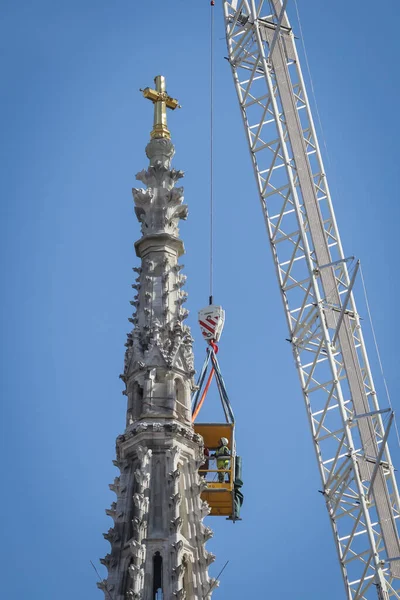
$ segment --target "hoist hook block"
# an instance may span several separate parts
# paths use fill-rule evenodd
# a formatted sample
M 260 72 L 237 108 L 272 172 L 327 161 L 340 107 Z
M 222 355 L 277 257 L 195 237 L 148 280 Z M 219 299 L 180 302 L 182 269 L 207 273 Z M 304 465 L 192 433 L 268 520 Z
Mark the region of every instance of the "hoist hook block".
M 198 312 L 198 320 L 203 337 L 208 343 L 213 342 L 218 342 L 221 336 L 225 320 L 225 312 L 221 306 L 209 305 Z

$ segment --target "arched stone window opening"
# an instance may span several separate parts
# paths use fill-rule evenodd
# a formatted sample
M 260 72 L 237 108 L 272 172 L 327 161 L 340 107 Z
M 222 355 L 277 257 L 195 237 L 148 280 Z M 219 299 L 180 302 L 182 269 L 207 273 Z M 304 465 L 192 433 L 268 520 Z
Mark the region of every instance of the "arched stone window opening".
M 163 567 L 162 562 L 162 558 L 159 552 L 156 552 L 153 557 L 153 600 L 163 600 L 162 580 L 163 572 L 162 574 Z
M 183 555 L 182 562 L 183 568 L 184 566 L 183 577 L 183 588 L 186 592 L 187 591 L 188 577 L 188 572 L 187 574 L 188 568 L 188 563 L 187 556 L 185 555 Z
M 175 394 L 175 408 L 179 419 L 186 420 L 188 419 L 187 410 L 186 396 L 186 392 L 185 387 L 183 383 L 180 379 L 176 378 L 174 382 Z
M 138 382 L 134 382 L 132 389 L 128 394 L 128 402 L 127 421 L 127 425 L 131 425 L 134 421 L 140 418 L 142 412 L 143 406 L 143 387 L 140 386 Z

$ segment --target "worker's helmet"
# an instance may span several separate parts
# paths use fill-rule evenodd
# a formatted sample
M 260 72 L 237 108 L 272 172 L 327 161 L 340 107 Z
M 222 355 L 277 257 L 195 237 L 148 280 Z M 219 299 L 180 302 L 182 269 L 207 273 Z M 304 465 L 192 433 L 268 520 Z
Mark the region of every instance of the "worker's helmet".
M 227 438 L 223 437 L 220 440 L 220 445 L 223 446 L 227 446 L 228 444 L 229 443 Z

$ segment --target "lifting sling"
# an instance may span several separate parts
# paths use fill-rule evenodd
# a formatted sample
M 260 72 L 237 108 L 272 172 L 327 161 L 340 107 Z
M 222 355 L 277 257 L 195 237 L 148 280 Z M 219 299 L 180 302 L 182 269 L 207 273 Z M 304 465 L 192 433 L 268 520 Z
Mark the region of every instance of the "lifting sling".
M 194 425 L 195 429 L 198 428 L 202 435 L 206 446 L 209 445 L 206 439 L 212 440 L 212 429 L 220 427 L 229 428 L 230 434 L 231 451 L 230 472 L 227 483 L 225 481 L 225 472 L 219 484 L 209 482 L 204 494 L 204 498 L 211 505 L 211 514 L 218 515 L 225 515 L 228 519 L 233 521 L 240 520 L 240 509 L 243 503 L 243 496 L 241 489 L 243 485 L 242 476 L 242 462 L 240 457 L 236 455 L 234 437 L 235 419 L 217 357 L 218 349 L 217 342 L 221 334 L 224 322 L 224 312 L 221 307 L 211 305 L 199 312 L 199 322 L 203 335 L 208 342 L 205 359 L 197 383 L 197 387 L 192 400 L 192 420 L 194 424 L 204 402 L 213 378 L 215 377 L 221 403 L 224 412 L 226 424 L 204 424 Z M 204 477 L 207 473 L 212 473 L 208 467 L 203 469 Z M 224 504 L 226 495 L 228 499 L 228 506 Z M 225 489 L 229 483 L 229 490 Z

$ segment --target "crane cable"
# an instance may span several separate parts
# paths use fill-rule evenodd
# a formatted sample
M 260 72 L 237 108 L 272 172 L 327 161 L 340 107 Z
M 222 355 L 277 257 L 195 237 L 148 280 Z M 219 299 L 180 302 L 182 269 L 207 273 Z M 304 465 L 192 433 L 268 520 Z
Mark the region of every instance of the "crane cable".
M 213 305 L 213 227 L 214 223 L 213 212 L 213 124 L 213 108 L 214 86 L 214 11 L 215 1 L 211 0 L 210 3 L 210 245 L 209 284 L 209 305 Z M 200 400 L 193 408 L 192 422 L 195 421 L 201 409 L 215 373 L 214 367 L 212 367 L 206 384 Z M 211 342 L 211 346 L 216 355 L 218 351 L 217 345 Z
M 328 149 L 321 118 L 318 106 L 316 95 L 307 52 L 305 42 L 300 16 L 297 0 L 294 0 L 294 2 L 299 28 L 300 38 L 304 56 L 309 79 L 312 94 L 316 113 L 318 121 L 320 132 L 323 142 L 325 150 L 325 154 L 330 168 L 332 171 L 332 163 Z
M 97 569 L 92 561 L 90 559 L 90 564 L 91 564 L 98 577 L 99 581 L 99 582 L 103 582 L 103 581 Z M 114 599 L 109 590 L 107 586 L 107 582 L 105 582 L 105 585 L 104 590 L 107 594 L 107 596 L 111 599 L 109 600 L 114 600 Z
M 213 248 L 214 226 L 214 211 L 213 188 L 213 136 L 214 114 L 214 12 L 215 0 L 210 0 L 210 235 L 209 258 L 209 305 L 213 305 Z M 194 422 L 199 413 L 215 374 L 214 366 L 212 366 L 206 384 L 199 402 L 196 400 L 193 408 L 192 421 Z M 218 346 L 212 342 L 210 344 L 215 355 L 218 351 Z M 204 374 L 200 375 L 201 385 L 203 383 L 206 372 L 204 369 Z M 210 355 L 208 355 L 204 367 L 206 368 Z
M 207 349 L 207 355 L 203 365 L 202 370 L 196 385 L 196 391 L 193 397 L 192 404 L 192 421 L 195 421 L 203 404 L 212 380 L 214 376 L 215 376 L 221 403 L 227 423 L 234 424 L 235 420 L 234 414 L 230 403 L 226 387 L 220 368 L 217 357 L 218 347 L 214 341 L 210 341 L 209 346 Z M 209 374 L 204 390 L 202 389 L 206 378 L 208 367 L 211 361 L 211 371 Z
M 380 352 L 371 313 L 369 301 L 368 299 L 366 286 L 362 268 L 361 263 L 360 264 L 360 271 L 361 279 L 366 307 L 375 348 L 376 353 L 385 390 L 390 409 L 391 409 L 392 413 L 394 412 L 387 382 L 384 370 Z M 396 418 L 395 415 L 394 422 L 398 445 L 400 446 L 400 436 Z
M 211 0 L 210 5 L 210 243 L 209 288 L 209 304 L 213 305 L 213 229 L 214 225 L 213 186 L 213 125 L 214 117 L 213 113 L 214 95 L 214 11 L 215 1 Z
M 318 121 L 321 134 L 329 167 L 333 170 L 332 164 L 325 137 L 319 110 L 309 62 L 305 44 L 304 36 L 301 23 L 297 0 L 294 0 L 301 41 L 309 78 L 311 88 Z M 386 394 L 390 409 L 393 411 L 391 399 L 387 382 L 384 371 L 380 353 L 371 314 L 361 262 L 360 264 L 360 272 L 365 301 L 375 348 Z M 398 445 L 400 448 L 400 434 L 395 415 L 394 422 Z M 339 197 L 339 190 L 336 184 L 336 193 Z

